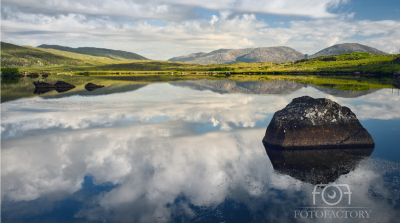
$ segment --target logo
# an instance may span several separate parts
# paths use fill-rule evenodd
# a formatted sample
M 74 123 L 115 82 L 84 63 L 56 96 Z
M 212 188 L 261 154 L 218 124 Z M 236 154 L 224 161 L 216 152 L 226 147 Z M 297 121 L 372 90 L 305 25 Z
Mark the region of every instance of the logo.
M 351 196 L 352 192 L 350 191 L 350 187 L 346 184 L 334 184 L 330 185 L 324 184 L 319 184 L 314 187 L 314 191 L 312 192 L 313 196 L 313 204 L 316 205 L 316 195 L 320 195 L 322 199 L 323 202 L 328 205 L 333 206 L 338 204 L 342 201 L 343 195 L 343 194 L 348 195 L 348 205 L 352 204 L 351 203 Z M 323 188 L 321 192 L 317 191 L 319 188 Z M 344 193 L 341 188 L 345 189 Z
M 309 207 L 301 207 L 301 210 L 295 210 L 294 218 L 349 218 L 353 219 L 356 218 L 360 218 L 369 219 L 372 211 L 365 207 L 355 207 L 351 206 L 352 196 L 352 192 L 347 184 L 334 184 L 319 184 L 315 185 L 312 194 L 313 206 Z M 344 206 L 336 206 L 339 204 Z

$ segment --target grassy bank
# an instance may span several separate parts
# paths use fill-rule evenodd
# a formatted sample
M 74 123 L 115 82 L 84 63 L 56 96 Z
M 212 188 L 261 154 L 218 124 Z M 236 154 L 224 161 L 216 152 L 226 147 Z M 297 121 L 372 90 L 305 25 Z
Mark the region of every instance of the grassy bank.
M 199 72 L 210 72 L 225 73 L 225 71 L 214 71 L 221 67 L 227 67 L 232 73 L 249 75 L 256 74 L 283 74 L 287 73 L 298 74 L 341 74 L 339 73 L 350 74 L 356 72 L 376 74 L 384 76 L 389 76 L 395 71 L 400 69 L 400 55 L 375 55 L 367 53 L 353 53 L 329 56 L 284 63 L 261 62 L 255 63 L 218 64 L 204 65 L 164 61 L 144 60 L 114 60 L 109 58 L 86 55 L 51 49 L 17 46 L 12 44 L 2 43 L 2 48 L 1 53 L 2 59 L 2 67 L 18 67 L 20 71 L 35 72 L 43 72 L 76 74 L 84 72 L 88 72 L 92 75 L 139 75 L 143 73 L 149 73 L 153 74 L 174 72 L 174 74 L 180 74 L 180 72 L 190 72 L 190 74 L 195 74 Z

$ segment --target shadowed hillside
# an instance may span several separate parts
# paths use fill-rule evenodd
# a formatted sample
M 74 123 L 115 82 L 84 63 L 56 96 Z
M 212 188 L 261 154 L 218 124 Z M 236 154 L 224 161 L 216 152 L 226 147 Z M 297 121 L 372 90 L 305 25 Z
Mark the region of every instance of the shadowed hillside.
M 112 59 L 119 60 L 146 60 L 148 59 L 140 55 L 130 52 L 115 50 L 99 48 L 89 47 L 83 47 L 75 48 L 67 47 L 56 45 L 48 45 L 44 44 L 39 46 L 38 47 L 38 48 L 51 49 L 55 49 L 57 50 L 70 52 L 94 56 L 105 57 Z
M 58 55 L 53 54 L 48 52 L 44 52 L 40 50 L 33 48 L 24 47 L 12 44 L 1 42 L 1 67 L 26 67 L 33 66 L 56 65 L 63 65 L 61 64 L 70 65 L 77 65 L 83 62 L 79 60 Z

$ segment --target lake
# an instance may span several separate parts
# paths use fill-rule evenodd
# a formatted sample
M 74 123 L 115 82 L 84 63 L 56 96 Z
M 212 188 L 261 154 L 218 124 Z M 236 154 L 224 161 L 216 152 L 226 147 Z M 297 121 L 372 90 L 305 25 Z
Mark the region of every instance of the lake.
M 1 222 L 379 222 L 398 222 L 400 217 L 400 97 L 396 88 L 364 91 L 345 91 L 289 81 L 241 82 L 226 80 L 192 80 L 163 83 L 149 83 L 107 80 L 106 87 L 88 92 L 81 85 L 74 90 L 61 93 L 49 92 L 39 96 L 34 94 L 31 82 L 27 81 L 14 88 L 2 85 L 1 124 Z M 316 98 L 328 98 L 350 108 L 375 140 L 375 149 L 341 149 L 279 152 L 266 149 L 262 142 L 266 129 L 274 113 L 283 108 L 294 99 L 306 95 Z M 87 80 L 83 78 L 69 81 L 82 84 Z M 336 196 L 337 203 L 325 201 Z

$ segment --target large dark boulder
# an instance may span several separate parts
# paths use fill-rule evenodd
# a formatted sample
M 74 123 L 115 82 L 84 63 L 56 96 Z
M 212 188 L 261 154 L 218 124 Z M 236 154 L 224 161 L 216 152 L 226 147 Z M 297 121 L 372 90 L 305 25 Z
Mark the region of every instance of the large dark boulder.
M 356 147 L 374 147 L 374 142 L 371 136 L 365 128 L 361 125 L 356 116 L 349 108 L 342 106 L 331 100 L 322 98 L 316 99 L 306 96 L 293 99 L 291 103 L 281 110 L 276 112 L 267 128 L 263 143 L 272 148 L 287 149 L 331 148 Z
M 89 91 L 92 91 L 97 89 L 100 88 L 105 87 L 102 85 L 98 85 L 91 83 L 89 83 L 85 85 L 85 89 Z

